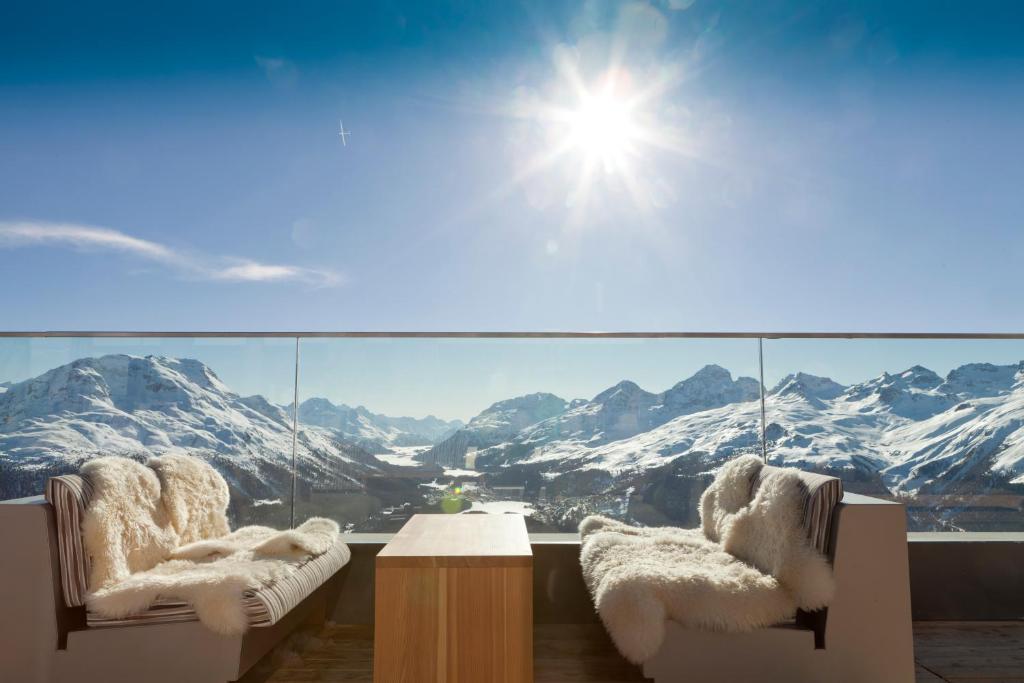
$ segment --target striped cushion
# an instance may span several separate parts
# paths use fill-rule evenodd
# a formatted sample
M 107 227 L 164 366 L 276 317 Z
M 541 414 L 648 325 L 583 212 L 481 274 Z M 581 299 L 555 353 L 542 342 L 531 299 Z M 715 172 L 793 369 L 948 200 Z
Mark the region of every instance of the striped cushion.
M 56 521 L 61 581 L 65 603 L 69 607 L 77 607 L 85 604 L 85 597 L 88 591 L 88 578 L 90 567 L 90 560 L 84 551 L 81 529 L 81 523 L 87 505 L 92 493 L 92 488 L 88 481 L 77 475 L 64 475 L 49 479 L 46 486 L 45 495 L 46 499 L 54 508 Z
M 61 580 L 65 602 L 70 608 L 86 605 L 90 562 L 82 543 L 81 524 L 92 490 L 87 480 L 77 475 L 65 475 L 49 479 L 46 488 L 46 499 L 55 509 Z M 275 623 L 332 576 L 348 562 L 350 555 L 348 546 L 339 540 L 329 551 L 304 563 L 291 575 L 270 586 L 246 592 L 243 603 L 250 625 L 256 627 L 269 626 Z M 197 620 L 195 610 L 185 602 L 170 600 L 160 600 L 143 613 L 120 619 L 110 619 L 87 612 L 87 623 L 91 626 L 117 626 L 145 623 L 160 623 Z
M 797 470 L 801 481 L 804 486 L 804 511 L 803 520 L 808 539 L 813 547 L 826 556 L 831 556 L 830 542 L 834 508 L 844 495 L 841 479 L 835 477 Z M 770 473 L 784 469 L 766 464 L 762 469 L 754 485 L 754 491 L 763 477 Z
M 350 560 L 350 551 L 346 544 L 339 540 L 332 548 L 325 553 L 310 560 L 297 569 L 292 575 L 273 584 L 254 591 L 246 591 L 243 601 L 243 607 L 251 627 L 265 627 L 275 624 L 304 599 L 329 579 Z M 182 601 L 160 600 L 143 613 L 122 618 L 108 618 L 87 611 L 87 624 L 94 627 L 107 627 L 198 620 L 194 608 Z

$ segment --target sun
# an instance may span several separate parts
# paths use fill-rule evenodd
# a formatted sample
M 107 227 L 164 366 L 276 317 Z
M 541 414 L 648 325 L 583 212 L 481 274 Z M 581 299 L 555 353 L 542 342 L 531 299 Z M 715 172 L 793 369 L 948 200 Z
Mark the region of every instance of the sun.
M 535 88 L 518 88 L 506 110 L 521 122 L 513 139 L 518 163 L 510 179 L 495 192 L 499 195 L 521 186 L 528 202 L 536 208 L 565 207 L 567 226 L 582 226 L 594 216 L 629 206 L 646 212 L 664 205 L 669 183 L 662 175 L 673 154 L 696 158 L 693 142 L 676 120 L 679 107 L 669 107 L 664 100 L 673 92 L 680 78 L 675 68 L 633 70 L 614 60 L 600 69 L 584 69 L 575 53 L 561 52 L 556 55 L 554 77 Z
M 599 161 L 607 172 L 621 170 L 628 154 L 632 151 L 638 136 L 637 125 L 632 115 L 630 103 L 623 98 L 617 97 L 613 90 L 607 89 L 596 94 L 584 93 L 578 108 L 567 113 L 568 133 L 567 145 L 581 152 L 592 161 Z

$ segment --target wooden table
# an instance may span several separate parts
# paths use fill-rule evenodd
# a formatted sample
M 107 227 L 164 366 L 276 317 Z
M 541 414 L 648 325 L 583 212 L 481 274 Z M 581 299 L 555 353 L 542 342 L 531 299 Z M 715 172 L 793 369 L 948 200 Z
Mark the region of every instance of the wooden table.
M 533 683 L 532 609 L 532 554 L 523 517 L 518 515 L 466 514 L 414 515 L 376 557 L 374 672 L 375 683 Z

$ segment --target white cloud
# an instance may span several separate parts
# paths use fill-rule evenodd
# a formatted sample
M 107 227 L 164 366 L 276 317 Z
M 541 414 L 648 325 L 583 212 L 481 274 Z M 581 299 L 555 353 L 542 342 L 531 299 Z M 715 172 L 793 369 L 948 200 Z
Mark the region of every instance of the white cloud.
M 70 247 L 83 251 L 112 251 L 119 252 L 167 266 L 182 276 L 197 279 L 240 282 L 298 282 L 319 287 L 337 286 L 344 283 L 344 277 L 335 271 L 282 264 L 266 264 L 251 260 L 232 257 L 213 257 L 174 249 L 163 244 L 135 237 L 113 229 L 74 224 L 39 222 L 0 222 L 0 248 L 10 248 L 45 245 Z
M 172 262 L 178 260 L 178 255 L 167 247 L 154 242 L 132 237 L 114 230 L 71 224 L 24 222 L 17 223 L 0 223 L 0 246 L 20 246 L 25 245 L 63 243 L 82 248 L 106 249 L 133 253 L 142 257 L 163 262 Z
M 244 261 L 234 265 L 226 267 L 216 272 L 216 279 L 247 282 L 260 281 L 300 281 L 311 285 L 325 287 L 341 285 L 344 280 L 341 275 L 332 271 L 303 268 L 285 265 L 264 264 L 252 261 Z

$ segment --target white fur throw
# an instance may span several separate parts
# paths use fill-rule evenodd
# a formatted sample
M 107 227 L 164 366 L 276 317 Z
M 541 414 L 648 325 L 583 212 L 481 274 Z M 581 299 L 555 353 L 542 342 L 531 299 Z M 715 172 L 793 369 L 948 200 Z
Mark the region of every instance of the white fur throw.
M 762 466 L 760 459 L 748 455 L 727 463 L 701 498 L 702 529 L 636 528 L 604 517 L 590 517 L 581 522 L 581 561 L 584 577 L 601 618 L 621 653 L 633 662 L 641 663 L 657 652 L 663 640 L 665 619 L 672 619 L 687 627 L 725 631 L 745 631 L 778 623 L 793 616 L 797 608 L 812 610 L 826 606 L 833 596 L 834 582 L 829 562 L 809 545 L 802 524 L 803 496 L 797 472 L 781 470 L 764 477 L 751 500 L 751 491 Z
M 90 460 L 81 469 L 81 473 L 91 481 L 94 493 L 83 518 L 82 527 L 85 550 L 91 557 L 89 588 L 94 591 L 125 579 L 134 572 L 148 570 L 167 558 L 178 544 L 178 537 L 172 526 L 161 496 L 160 482 L 153 470 L 127 458 L 106 457 Z
M 92 460 L 81 469 L 94 488 L 83 523 L 85 549 L 92 559 L 88 609 L 105 617 L 121 618 L 147 610 L 158 598 L 184 600 L 193 606 L 201 622 L 214 631 L 227 634 L 242 633 L 249 627 L 243 606 L 244 592 L 270 585 L 297 570 L 305 561 L 330 549 L 337 540 L 339 528 L 331 519 L 311 518 L 294 530 L 279 531 L 261 526 L 244 527 L 229 533 L 227 520 L 228 488 L 222 477 L 207 463 L 191 456 L 173 454 L 151 459 L 148 467 L 124 458 L 109 457 Z
M 185 454 L 172 453 L 148 459 L 147 466 L 155 471 L 161 483 L 161 496 L 172 524 L 179 537 L 179 542 L 185 544 L 204 539 L 225 536 L 230 530 L 227 515 L 229 500 L 229 489 L 222 476 L 212 467 L 201 459 Z
M 226 634 L 242 633 L 249 627 L 243 604 L 244 592 L 273 584 L 297 570 L 303 560 L 328 550 L 336 540 L 339 526 L 333 521 L 321 518 L 311 518 L 294 530 L 282 532 L 265 527 L 243 527 L 221 539 L 203 540 L 177 549 L 170 559 L 147 571 L 135 573 L 123 581 L 89 595 L 88 607 L 95 612 L 108 617 L 119 618 L 144 611 L 159 598 L 181 599 L 192 605 L 202 623 L 212 630 Z

